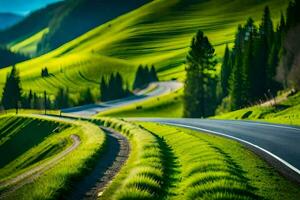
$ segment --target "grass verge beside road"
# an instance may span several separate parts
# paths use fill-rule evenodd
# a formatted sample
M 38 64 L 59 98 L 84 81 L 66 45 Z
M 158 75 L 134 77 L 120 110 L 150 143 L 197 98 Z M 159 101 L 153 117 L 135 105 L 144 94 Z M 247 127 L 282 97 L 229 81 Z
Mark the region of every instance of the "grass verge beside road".
M 284 124 L 295 125 L 300 126 L 300 92 L 289 97 L 285 100 L 276 104 L 271 106 L 256 106 L 243 109 L 227 113 L 212 117 L 212 118 L 217 119 L 221 119 L 244 120 L 253 120 L 269 122 L 273 123 Z
M 172 180 L 175 180 L 174 186 L 171 191 L 177 199 L 195 199 L 199 198 L 208 199 L 219 199 L 221 198 L 234 199 L 297 199 L 300 194 L 300 190 L 299 186 L 287 180 L 279 175 L 276 171 L 257 156 L 238 143 L 234 141 L 227 139 L 186 129 L 151 123 L 138 123 L 159 137 L 164 139 L 169 146 L 176 157 L 177 169 L 179 173 L 175 174 Z

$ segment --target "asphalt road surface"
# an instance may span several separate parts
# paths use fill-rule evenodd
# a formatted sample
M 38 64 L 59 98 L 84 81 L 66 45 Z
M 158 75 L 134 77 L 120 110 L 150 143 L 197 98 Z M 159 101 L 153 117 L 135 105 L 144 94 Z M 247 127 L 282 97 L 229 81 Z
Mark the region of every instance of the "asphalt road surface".
M 233 120 L 220 120 L 198 119 L 181 119 L 147 118 L 138 118 L 133 120 L 157 122 L 164 124 L 179 126 L 203 132 L 219 135 L 233 139 L 245 144 L 257 153 L 261 155 L 281 172 L 285 175 L 299 182 L 300 178 L 300 127 L 291 126 L 257 122 Z
M 86 105 L 67 109 L 63 109 L 62 112 L 65 116 L 84 117 L 90 117 L 100 112 L 114 108 L 120 107 L 143 101 L 149 98 L 156 97 L 175 91 L 181 88 L 183 85 L 182 83 L 175 81 L 169 81 L 167 82 L 157 82 L 153 83 L 147 88 L 138 92 L 133 96 L 126 98 L 116 100 L 102 103 Z M 149 87 L 151 87 L 155 89 L 149 91 Z

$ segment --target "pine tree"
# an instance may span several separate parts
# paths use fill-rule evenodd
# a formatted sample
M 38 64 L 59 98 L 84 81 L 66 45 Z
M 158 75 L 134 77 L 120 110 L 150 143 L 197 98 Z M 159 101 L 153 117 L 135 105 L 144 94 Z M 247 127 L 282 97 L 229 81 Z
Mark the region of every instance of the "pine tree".
M 150 82 L 157 82 L 159 80 L 155 69 L 154 65 L 152 65 L 150 71 L 150 78 L 151 76 L 150 80 L 151 78 Z
M 3 105 L 5 109 L 10 109 L 14 108 L 16 109 L 16 113 L 18 113 L 19 105 L 21 98 L 22 89 L 20 83 L 20 79 L 19 74 L 15 66 L 13 66 L 11 71 L 9 75 L 7 77 L 6 83 L 5 83 L 2 95 L 2 105 Z
M 114 91 L 116 96 L 114 97 L 117 99 L 124 97 L 123 82 L 123 80 L 119 72 L 117 72 L 115 78 L 115 91 Z
M 109 91 L 108 92 L 108 87 L 106 81 L 104 77 L 102 77 L 100 85 L 100 100 L 103 101 L 103 102 L 108 100 L 107 94 Z
M 243 77 L 242 69 L 243 61 L 242 57 L 243 57 L 244 37 L 244 30 L 243 28 L 240 24 L 238 27 L 238 31 L 235 38 L 235 44 L 233 50 L 233 58 L 234 56 L 233 64 L 232 73 L 230 77 L 230 90 L 231 106 L 231 110 L 235 110 L 241 108 L 243 104 L 242 93 L 243 88 L 242 84 L 243 80 L 242 75 Z
M 222 98 L 226 97 L 228 95 L 229 89 L 229 80 L 232 68 L 231 64 L 232 64 L 230 60 L 231 58 L 230 51 L 228 45 L 226 45 L 225 51 L 223 59 L 223 62 L 221 68 L 221 80 L 222 94 Z
M 82 99 L 80 103 L 81 104 L 83 105 L 88 104 L 94 103 L 94 99 L 91 91 L 90 88 L 87 88 L 83 93 Z
M 274 35 L 273 24 L 271 18 L 270 11 L 268 7 L 265 8 L 259 31 L 260 36 L 259 38 L 258 47 L 257 45 L 258 50 L 256 56 L 258 59 L 257 65 L 259 68 L 258 74 L 261 81 L 260 86 L 261 90 L 259 91 L 258 92 L 257 96 L 262 97 L 266 94 L 268 90 L 272 89 L 272 81 L 274 77 L 272 71 L 273 71 L 272 67 L 274 66 L 269 66 L 268 63 L 269 58 L 271 50 L 272 44 L 274 41 Z
M 68 108 L 69 106 L 69 92 L 68 87 L 65 91 L 63 88 L 59 88 L 57 92 L 56 97 L 54 103 L 55 103 L 55 107 L 58 109 Z
M 254 42 L 257 32 L 257 30 L 254 24 L 254 20 L 251 18 L 249 18 L 244 28 L 245 30 L 245 40 L 244 47 L 242 71 L 242 82 L 241 101 L 241 105 L 239 106 L 243 107 L 255 100 L 255 88 L 254 84 L 255 80 L 254 57 Z
M 139 65 L 137 70 L 136 73 L 134 82 L 133 87 L 133 89 L 137 89 L 141 87 L 143 84 L 143 72 L 144 70 L 142 65 Z
M 216 63 L 214 59 L 215 54 L 214 53 L 215 51 L 213 47 L 210 43 L 208 39 L 203 33 L 202 31 L 198 31 L 196 35 L 192 40 L 191 46 L 187 56 L 187 65 L 186 70 L 187 76 L 184 89 L 184 117 L 204 117 L 208 116 L 210 112 L 207 110 L 212 100 L 208 94 L 212 91 L 210 91 L 209 83 L 212 79 L 211 75 L 215 68 Z

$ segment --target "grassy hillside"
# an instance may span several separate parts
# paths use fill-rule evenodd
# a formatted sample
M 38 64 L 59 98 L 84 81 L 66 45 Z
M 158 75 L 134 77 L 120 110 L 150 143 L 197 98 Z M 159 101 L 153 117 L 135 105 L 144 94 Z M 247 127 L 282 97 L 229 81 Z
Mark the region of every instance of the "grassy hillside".
M 223 55 L 224 44 L 232 42 L 237 25 L 244 22 L 250 16 L 257 20 L 260 20 L 264 6 L 269 5 L 271 9 L 274 20 L 277 21 L 281 11 L 286 7 L 287 1 L 277 0 L 268 0 L 262 1 L 250 0 L 232 1 L 214 0 L 210 1 L 178 0 L 173 1 L 163 0 L 157 0 L 96 28 L 89 32 L 55 50 L 45 55 L 17 65 L 26 91 L 30 88 L 41 90 L 41 86 L 50 93 L 54 93 L 54 90 L 61 86 L 69 87 L 75 90 L 78 85 L 81 87 L 90 87 L 95 86 L 95 80 L 106 72 L 117 72 L 115 66 L 119 66 L 119 64 L 112 65 L 112 62 L 105 63 L 108 60 L 117 59 L 128 66 L 135 66 L 139 64 L 155 64 L 158 70 L 161 79 L 168 79 L 175 78 L 184 79 L 184 61 L 186 52 L 192 37 L 198 29 L 202 29 L 209 37 L 212 42 L 216 47 L 218 57 Z M 43 79 L 39 76 L 41 68 L 46 66 L 52 74 L 53 72 L 53 78 L 47 79 Z M 131 67 L 126 67 L 125 78 L 130 84 L 135 70 Z M 0 70 L 0 90 L 3 85 L 4 79 L 8 69 Z M 77 69 L 88 69 L 84 75 L 86 80 L 82 81 L 81 71 Z M 61 68 L 68 76 L 60 75 Z M 55 80 L 57 84 L 53 84 Z M 73 81 L 73 85 L 69 83 Z
M 42 38 L 49 30 L 50 29 L 46 28 L 42 30 L 33 35 L 32 35 L 25 39 L 17 43 L 13 42 L 10 44 L 8 44 L 8 48 L 9 47 L 11 51 L 16 52 L 21 52 L 21 53 L 29 56 L 32 57 L 36 55 L 37 49 L 39 43 Z
M 286 124 L 295 125 L 300 125 L 300 94 L 298 91 L 298 93 L 292 96 L 291 96 L 279 103 L 276 103 L 276 105 L 262 106 L 256 106 L 243 109 L 223 114 L 214 117 L 212 118 L 219 119 L 229 119 L 252 120 L 265 121 L 269 122 Z
M 0 187 L 1 199 L 6 194 L 5 199 L 40 199 L 59 198 L 60 194 L 69 188 L 71 181 L 83 175 L 92 164 L 94 159 L 97 154 L 101 153 L 104 147 L 105 139 L 104 133 L 96 126 L 86 122 L 72 121 L 67 121 L 44 117 L 35 117 L 28 115 L 17 116 L 5 115 L 0 118 L 1 130 L 1 157 L 6 159 L 3 167 L 1 166 L 0 175 Z M 79 138 L 80 144 L 62 159 L 55 163 L 47 167 L 47 163 L 59 156 L 60 152 L 69 147 L 73 143 L 70 137 L 75 135 Z M 34 177 L 36 173 L 32 172 L 29 177 L 23 175 L 29 171 L 35 169 L 42 166 L 43 175 Z M 11 183 L 6 186 L 3 184 L 20 175 L 24 176 L 21 181 Z M 9 191 L 16 188 L 14 192 Z M 19 152 L 17 156 L 15 152 Z M 28 184 L 21 184 L 24 182 Z
M 5 45 L 17 43 L 28 38 L 44 29 L 48 27 L 50 21 L 54 16 L 58 10 L 64 3 L 63 2 L 59 2 L 50 5 L 46 7 L 31 13 L 31 14 L 18 23 L 9 28 L 5 30 L 0 31 L 0 43 Z

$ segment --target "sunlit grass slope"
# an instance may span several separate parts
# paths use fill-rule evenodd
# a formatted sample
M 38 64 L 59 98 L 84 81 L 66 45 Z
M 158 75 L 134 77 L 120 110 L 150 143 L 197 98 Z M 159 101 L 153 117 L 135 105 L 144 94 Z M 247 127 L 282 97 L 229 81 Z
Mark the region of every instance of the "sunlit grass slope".
M 195 1 L 197 0 L 156 0 L 129 13 L 98 27 L 76 39 L 45 55 L 17 65 L 21 73 L 24 88 L 28 90 L 29 88 L 38 89 L 44 88 L 50 92 L 60 86 L 70 87 L 71 89 L 75 89 L 74 85 L 84 87 L 95 87 L 94 81 L 103 74 L 104 67 L 106 71 L 115 72 L 119 70 L 116 66 L 120 67 L 124 66 L 117 62 L 113 66 L 112 62 L 106 62 L 107 60 L 116 59 L 122 63 L 128 63 L 125 67 L 128 74 L 132 74 L 136 70 L 131 67 L 140 64 L 155 64 L 160 73 L 160 78 L 165 79 L 177 78 L 184 79 L 184 67 L 183 65 L 186 53 L 192 37 L 198 29 L 203 30 L 216 47 L 218 56 L 222 56 L 225 43 L 229 43 L 233 40 L 237 25 L 245 22 L 247 18 L 251 16 L 256 20 L 260 20 L 264 6 L 269 5 L 271 9 L 273 18 L 277 20 L 280 14 L 280 11 L 285 9 L 288 0 L 266 0 L 262 1 L 250 0 L 241 0 L 237 1 L 227 0 Z M 48 79 L 41 79 L 40 74 L 41 68 L 46 66 L 55 77 Z M 0 70 L 0 83 L 2 87 L 8 69 Z M 83 68 L 89 70 L 83 75 L 92 81 L 83 80 L 80 72 Z M 132 75 L 124 78 L 132 83 Z M 61 67 L 66 75 L 60 75 L 60 71 Z
M 1 159 L 7 157 L 11 158 L 0 171 L 1 172 L 0 181 L 8 180 L 20 174 L 50 161 L 56 157 L 61 151 L 70 146 L 73 141 L 70 138 L 71 135 L 77 135 L 80 139 L 80 145 L 72 151 L 56 164 L 48 169 L 42 174 L 31 181 L 32 176 L 24 180 L 29 182 L 19 187 L 13 192 L 8 193 L 5 199 L 59 199 L 63 192 L 69 189 L 71 181 L 83 175 L 91 166 L 96 155 L 102 152 L 105 141 L 105 134 L 96 126 L 87 122 L 73 121 L 64 120 L 45 117 L 37 117 L 29 115 L 21 115 L 16 116 L 8 115 L 0 118 L 1 130 Z M 0 188 L 0 193 L 6 194 L 6 192 L 15 187 L 15 184 Z
M 289 97 L 285 100 L 281 102 L 276 105 L 270 106 L 256 106 L 243 109 L 223 114 L 214 117 L 212 118 L 219 119 L 228 119 L 251 120 L 265 121 L 269 122 L 287 124 L 300 126 L 300 93 L 298 93 L 294 95 Z
M 217 199 L 256 199 L 275 199 L 273 200 L 288 199 L 290 200 L 297 199 L 300 194 L 300 190 L 298 185 L 289 181 L 282 177 L 271 167 L 251 152 L 235 141 L 190 130 L 152 123 L 138 123 L 168 144 L 169 151 L 169 157 L 173 158 L 173 173 L 171 177 L 172 182 L 168 192 L 170 199 L 184 199 L 188 200 L 201 199 L 208 199 L 212 200 Z
M 16 52 L 22 53 L 22 54 L 30 56 L 34 56 L 36 53 L 38 44 L 42 38 L 49 30 L 47 27 L 39 32 L 17 43 L 13 43 L 8 45 L 11 51 Z

